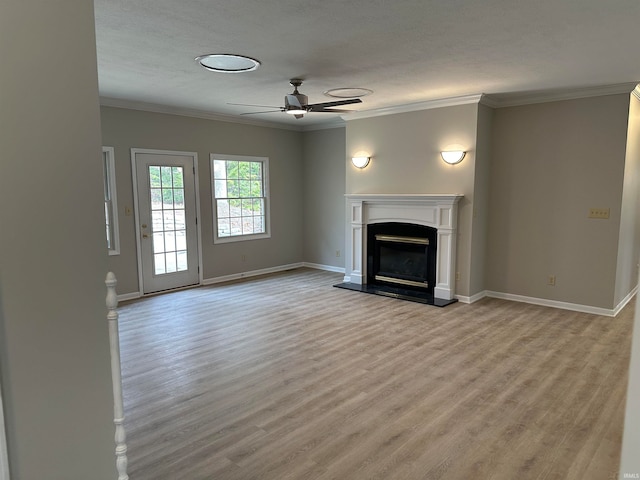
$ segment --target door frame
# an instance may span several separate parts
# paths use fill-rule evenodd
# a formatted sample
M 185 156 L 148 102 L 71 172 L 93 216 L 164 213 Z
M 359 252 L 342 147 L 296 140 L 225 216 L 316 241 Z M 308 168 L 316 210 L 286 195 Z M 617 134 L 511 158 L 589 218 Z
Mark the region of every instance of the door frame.
M 191 157 L 193 163 L 196 212 L 197 257 L 198 259 L 198 285 L 203 285 L 203 270 L 201 221 L 200 206 L 198 156 L 196 152 L 135 148 L 131 148 L 131 154 L 132 178 L 134 209 L 135 227 L 136 249 L 139 291 L 140 296 L 145 296 L 157 294 L 161 292 L 144 293 L 144 284 L 142 267 L 142 256 L 141 252 L 142 248 L 139 232 L 141 231 L 140 222 L 137 181 L 136 154 L 143 154 L 167 155 L 186 156 Z M 180 290 L 179 286 L 176 290 Z

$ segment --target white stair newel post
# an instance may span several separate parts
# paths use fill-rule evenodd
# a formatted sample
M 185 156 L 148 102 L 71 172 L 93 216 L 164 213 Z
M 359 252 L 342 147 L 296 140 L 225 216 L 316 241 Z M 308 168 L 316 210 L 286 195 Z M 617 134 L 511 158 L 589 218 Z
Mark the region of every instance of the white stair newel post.
M 128 480 L 127 467 L 127 455 L 126 436 L 124 428 L 124 414 L 122 390 L 121 371 L 117 307 L 118 303 L 116 289 L 117 280 L 113 272 L 108 272 L 105 283 L 107 287 L 106 305 L 108 310 L 107 318 L 109 328 L 111 363 L 112 377 L 114 400 L 114 414 L 116 453 L 116 466 L 118 474 L 118 480 Z

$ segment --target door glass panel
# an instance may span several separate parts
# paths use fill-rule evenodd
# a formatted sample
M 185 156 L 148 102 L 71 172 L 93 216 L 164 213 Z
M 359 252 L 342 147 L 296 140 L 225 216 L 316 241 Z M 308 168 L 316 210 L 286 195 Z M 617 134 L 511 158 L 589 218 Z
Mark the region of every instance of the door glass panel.
M 148 166 L 152 212 L 153 249 L 154 269 L 154 275 L 162 275 L 188 270 L 187 255 L 184 195 L 183 167 L 169 166 Z
M 177 270 L 176 261 L 176 253 L 174 252 L 169 252 L 165 254 L 166 260 L 166 272 L 169 273 L 175 272 Z
M 186 249 L 185 251 L 181 251 L 177 252 L 177 268 L 179 271 L 188 269 L 187 268 L 187 260 Z
M 157 274 L 161 274 L 165 273 L 165 258 L 164 254 L 155 254 L 154 257 L 154 263 L 155 273 Z
M 186 220 L 185 218 L 185 214 L 184 210 L 178 210 L 174 212 L 175 218 L 175 228 L 177 232 L 185 229 Z
M 175 215 L 173 210 L 166 210 L 162 213 L 164 213 L 164 231 L 175 231 Z
M 151 200 L 151 204 L 152 210 L 155 210 L 162 209 L 162 190 L 159 188 L 153 188 L 150 190 Z
M 150 167 L 149 168 L 149 183 L 151 188 L 160 188 L 161 186 L 160 175 L 160 168 L 156 166 L 152 166 Z
M 182 189 L 183 187 L 182 167 L 173 167 L 172 170 L 172 175 L 173 187 L 178 189 Z
M 186 241 L 186 236 L 184 232 L 179 232 L 179 230 L 176 234 L 175 238 L 176 244 L 176 251 L 179 252 L 186 251 L 187 246 Z
M 162 232 L 163 230 L 163 213 L 160 209 L 160 211 L 152 211 L 152 231 L 155 232 Z
M 156 252 L 164 252 L 164 236 L 162 232 L 158 232 L 160 233 L 154 233 L 153 236 L 153 251 Z

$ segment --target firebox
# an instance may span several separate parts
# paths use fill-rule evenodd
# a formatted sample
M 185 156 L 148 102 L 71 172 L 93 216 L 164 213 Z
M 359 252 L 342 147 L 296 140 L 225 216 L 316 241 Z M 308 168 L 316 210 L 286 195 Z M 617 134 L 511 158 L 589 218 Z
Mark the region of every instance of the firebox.
M 387 222 L 367 225 L 367 284 L 372 285 L 383 285 L 421 292 L 433 296 L 436 278 L 437 228 L 408 223 Z

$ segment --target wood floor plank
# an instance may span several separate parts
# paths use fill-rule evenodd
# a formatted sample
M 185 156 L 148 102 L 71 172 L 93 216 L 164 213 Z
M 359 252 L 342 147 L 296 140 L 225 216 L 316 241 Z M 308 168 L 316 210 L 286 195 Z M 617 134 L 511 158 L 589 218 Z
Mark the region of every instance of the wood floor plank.
M 333 288 L 341 279 L 339 274 L 301 269 L 238 282 L 186 290 L 124 303 L 120 308 L 121 349 L 130 476 L 136 480 L 213 479 L 229 480 L 492 479 L 616 479 L 620 452 L 633 311 L 629 305 L 615 319 L 487 298 L 472 305 L 456 304 L 442 308 Z

